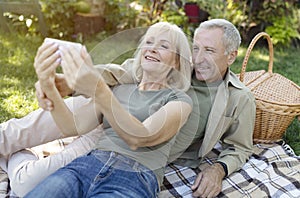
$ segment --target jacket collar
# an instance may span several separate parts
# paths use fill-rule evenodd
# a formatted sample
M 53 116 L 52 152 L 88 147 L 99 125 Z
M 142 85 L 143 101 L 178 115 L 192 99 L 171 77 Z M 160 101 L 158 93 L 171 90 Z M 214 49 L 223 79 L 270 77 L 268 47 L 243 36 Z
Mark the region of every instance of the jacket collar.
M 238 89 L 242 89 L 243 85 L 239 80 L 235 74 L 228 69 L 228 70 L 223 81 L 218 87 L 216 98 L 214 101 L 209 117 L 206 128 L 205 133 L 204 139 L 202 143 L 199 151 L 198 156 L 201 157 L 205 156 L 214 146 L 219 139 L 223 130 L 223 129 L 226 125 L 226 121 L 224 116 L 223 115 L 227 107 L 227 105 L 229 97 L 229 88 L 228 90 L 229 85 L 230 85 Z
M 223 81 L 210 84 L 214 84 L 218 86 L 222 83 L 224 83 L 224 84 L 227 89 L 229 85 L 233 86 L 238 89 L 242 89 L 243 88 L 243 84 L 235 74 L 228 68 L 228 69 L 224 77 Z M 202 82 L 196 79 L 194 72 L 192 75 L 192 86 L 197 86 L 197 85 L 205 83 L 206 82 Z
M 243 89 L 243 84 L 239 79 L 236 74 L 234 74 L 229 68 L 224 78 L 224 82 L 226 86 L 227 89 L 229 85 L 230 84 L 236 88 L 239 89 Z

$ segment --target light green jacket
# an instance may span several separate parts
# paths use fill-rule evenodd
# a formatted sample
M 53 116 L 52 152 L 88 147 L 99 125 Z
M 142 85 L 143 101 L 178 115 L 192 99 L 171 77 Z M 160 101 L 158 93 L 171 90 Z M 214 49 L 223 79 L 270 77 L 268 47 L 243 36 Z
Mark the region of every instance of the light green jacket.
M 238 79 L 235 74 L 230 71 L 229 70 L 223 84 L 222 82 L 218 88 L 215 100 L 212 107 L 206 127 L 205 134 L 202 144 L 199 151 L 198 156 L 202 157 L 208 154 L 220 139 L 225 149 L 220 153 L 218 161 L 222 161 L 227 165 L 229 174 L 241 167 L 246 161 L 252 153 L 253 143 L 253 134 L 256 110 L 255 103 L 255 99 L 250 90 L 242 83 Z

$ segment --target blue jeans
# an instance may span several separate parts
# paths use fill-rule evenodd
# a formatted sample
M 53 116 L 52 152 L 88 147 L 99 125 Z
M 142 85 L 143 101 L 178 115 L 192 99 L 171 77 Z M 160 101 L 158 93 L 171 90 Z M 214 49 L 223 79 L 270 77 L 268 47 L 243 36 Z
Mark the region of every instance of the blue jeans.
M 114 152 L 95 150 L 84 156 L 79 157 L 66 166 L 58 170 L 43 181 L 29 193 L 25 197 L 29 198 L 50 197 L 60 198 L 64 197 L 76 198 L 88 197 L 115 198 L 145 198 L 156 197 L 159 190 L 158 183 L 155 174 L 149 169 L 137 162 L 129 158 Z

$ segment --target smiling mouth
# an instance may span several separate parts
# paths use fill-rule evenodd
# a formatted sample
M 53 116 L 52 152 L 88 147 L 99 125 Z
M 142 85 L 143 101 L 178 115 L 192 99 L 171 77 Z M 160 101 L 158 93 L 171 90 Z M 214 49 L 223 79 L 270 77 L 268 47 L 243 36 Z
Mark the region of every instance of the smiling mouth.
M 195 69 L 200 70 L 207 70 L 211 68 L 209 67 L 204 67 L 206 66 L 197 67 L 196 65 Z
M 145 59 L 149 61 L 160 62 L 160 60 L 154 57 L 150 56 L 145 56 Z

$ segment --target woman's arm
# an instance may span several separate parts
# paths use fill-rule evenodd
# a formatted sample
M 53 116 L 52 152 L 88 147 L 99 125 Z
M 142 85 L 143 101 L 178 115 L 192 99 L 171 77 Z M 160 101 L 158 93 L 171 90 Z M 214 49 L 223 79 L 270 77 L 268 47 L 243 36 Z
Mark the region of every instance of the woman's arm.
M 133 149 L 144 146 L 151 146 L 159 144 L 173 137 L 176 133 L 186 121 L 192 109 L 191 105 L 185 102 L 177 101 L 172 101 L 168 103 L 155 113 L 143 122 L 140 121 L 123 108 L 114 95 L 109 87 L 105 82 L 102 77 L 91 64 L 84 60 L 80 60 L 80 56 L 76 50 L 68 49 L 61 49 L 62 53 L 62 65 L 69 87 L 70 87 L 80 93 L 91 97 L 94 109 L 89 109 L 96 114 L 100 114 L 100 112 L 104 115 L 112 127 L 123 140 Z M 79 117 L 77 113 L 75 116 L 76 126 L 82 126 L 82 129 L 89 127 L 84 124 L 83 117 Z M 88 53 L 83 49 L 83 53 L 88 57 Z
M 168 103 L 161 108 L 156 112 L 146 119 L 145 121 L 141 122 L 124 109 L 107 87 L 98 85 L 99 89 L 98 93 L 95 98 L 96 103 L 100 110 L 108 121 L 112 127 L 121 138 L 129 145 L 131 149 L 135 149 L 139 147 L 152 146 L 157 145 L 166 141 L 173 137 L 180 129 L 186 121 L 192 109 L 191 105 L 185 102 L 179 101 L 172 101 Z
M 55 85 L 55 72 L 56 68 L 60 65 L 60 54 L 56 52 L 58 51 L 58 46 L 53 43 L 44 43 L 38 50 L 37 54 L 35 58 L 34 66 L 39 79 L 40 84 L 41 88 L 48 98 L 53 102 L 53 106 L 51 114 L 56 123 L 61 130 L 64 135 L 68 136 L 77 135 L 82 131 L 81 126 L 77 126 L 74 119 L 76 118 L 70 110 L 66 105 Z M 84 120 L 90 124 L 84 124 L 90 126 L 83 130 L 86 132 L 96 127 L 99 123 L 99 116 L 91 116 L 91 114 L 87 115 L 85 113 L 88 109 L 93 109 L 93 103 L 88 103 L 73 112 L 83 118 L 89 118 Z

